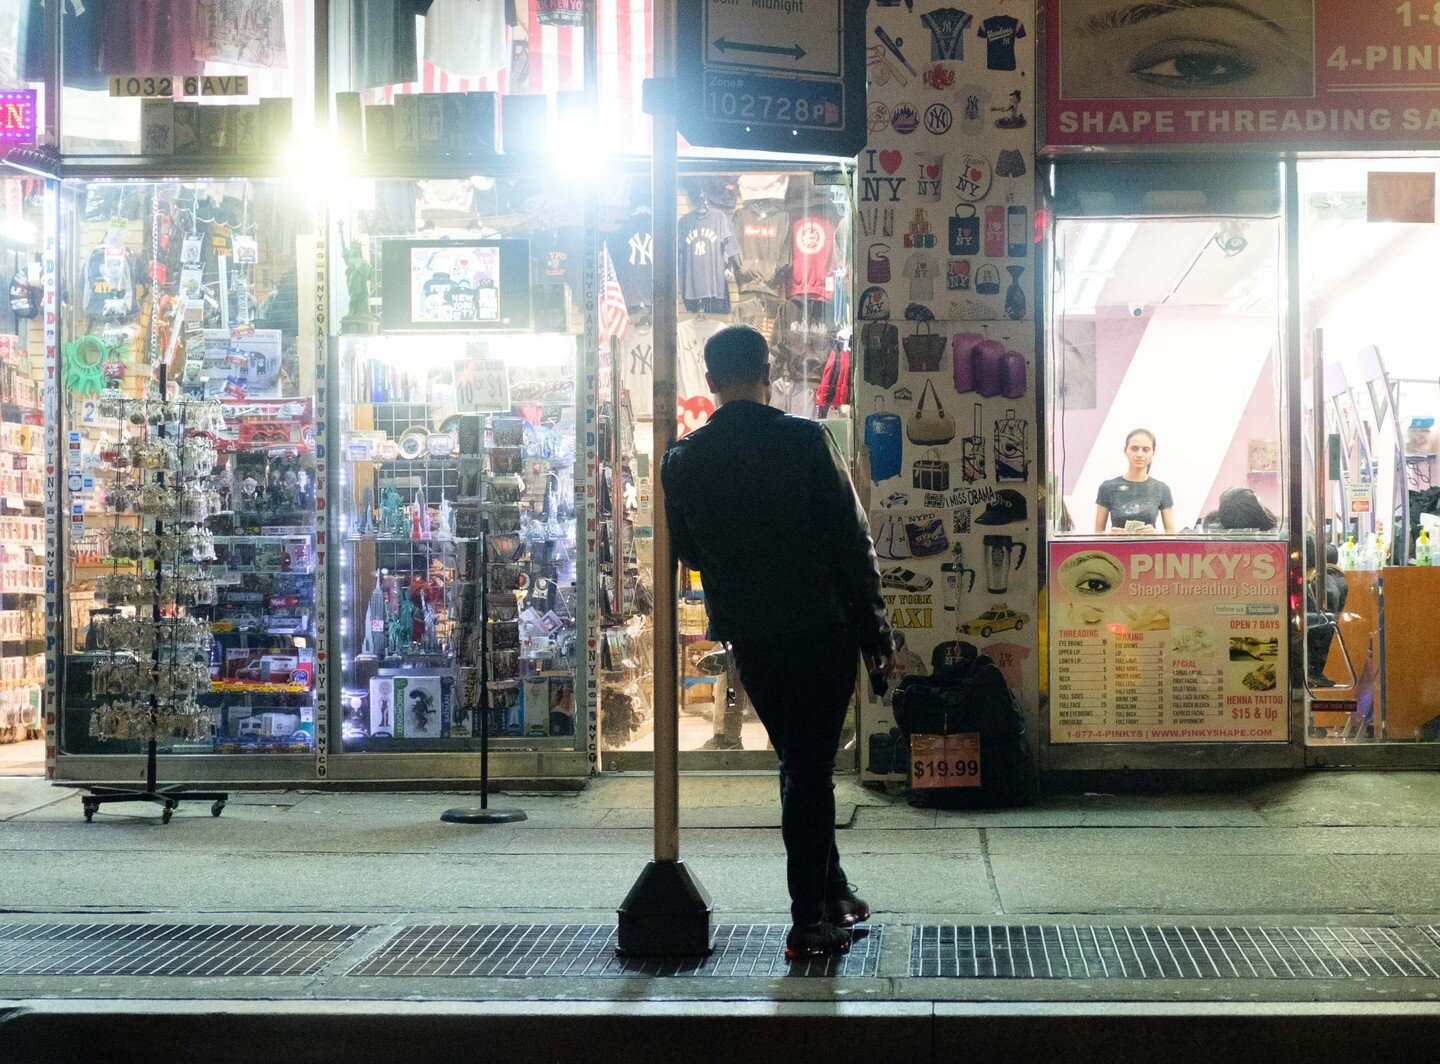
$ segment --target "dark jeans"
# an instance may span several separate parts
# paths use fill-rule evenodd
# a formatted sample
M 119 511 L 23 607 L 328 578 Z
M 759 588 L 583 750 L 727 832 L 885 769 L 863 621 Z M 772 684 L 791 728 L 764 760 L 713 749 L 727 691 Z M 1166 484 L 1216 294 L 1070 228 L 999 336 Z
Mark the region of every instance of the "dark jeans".
M 857 675 L 858 643 L 852 631 L 846 626 L 828 626 L 772 637 L 736 640 L 733 645 L 741 679 L 779 757 L 783 837 L 787 853 L 787 881 L 792 903 L 792 919 L 799 925 L 821 920 L 826 902 L 843 890 L 846 882 L 835 843 L 833 773 L 838 744 Z

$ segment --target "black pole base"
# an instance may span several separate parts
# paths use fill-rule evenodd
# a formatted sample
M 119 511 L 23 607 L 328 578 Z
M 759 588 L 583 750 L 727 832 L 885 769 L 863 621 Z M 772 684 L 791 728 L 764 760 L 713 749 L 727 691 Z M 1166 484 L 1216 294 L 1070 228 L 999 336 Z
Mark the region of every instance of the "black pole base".
M 467 824 L 489 824 L 512 823 L 527 820 L 527 813 L 516 809 L 493 809 L 477 807 L 465 808 L 451 808 L 442 813 L 440 819 L 445 822 Z
M 618 910 L 618 934 L 617 953 L 622 956 L 671 956 L 696 957 L 709 955 L 713 951 L 714 931 L 711 923 L 712 905 L 710 895 L 683 861 L 652 861 L 647 864 Z
M 82 796 L 82 808 L 86 822 L 90 822 L 101 804 L 147 802 L 162 805 L 161 818 L 162 823 L 169 823 L 174 810 L 181 801 L 211 801 L 211 816 L 218 817 L 228 801 L 228 793 L 192 791 L 178 784 L 139 791 L 108 787 L 94 787 L 91 794 Z

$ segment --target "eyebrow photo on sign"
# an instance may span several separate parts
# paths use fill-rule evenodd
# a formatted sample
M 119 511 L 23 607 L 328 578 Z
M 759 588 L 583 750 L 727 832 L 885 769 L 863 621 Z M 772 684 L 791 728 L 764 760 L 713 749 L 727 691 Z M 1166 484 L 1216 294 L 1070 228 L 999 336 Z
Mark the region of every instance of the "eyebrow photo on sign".
M 1066 99 L 1257 98 L 1314 96 L 1314 0 L 1060 0 L 1060 95 Z

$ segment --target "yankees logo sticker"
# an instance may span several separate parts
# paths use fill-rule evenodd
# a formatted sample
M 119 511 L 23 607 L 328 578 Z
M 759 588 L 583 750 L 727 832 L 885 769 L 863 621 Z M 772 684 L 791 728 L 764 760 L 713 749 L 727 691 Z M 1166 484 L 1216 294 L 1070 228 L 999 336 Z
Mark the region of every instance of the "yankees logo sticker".
M 928 106 L 924 115 L 924 124 L 927 132 L 933 135 L 943 135 L 950 130 L 953 120 L 952 110 L 946 105 L 939 102 Z

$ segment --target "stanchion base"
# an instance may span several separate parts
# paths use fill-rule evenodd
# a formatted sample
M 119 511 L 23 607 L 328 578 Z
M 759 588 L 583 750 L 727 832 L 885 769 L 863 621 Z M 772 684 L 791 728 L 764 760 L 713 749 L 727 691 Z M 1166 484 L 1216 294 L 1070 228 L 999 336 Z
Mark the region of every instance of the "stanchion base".
M 442 813 L 440 818 L 443 822 L 470 824 L 487 824 L 512 823 L 527 820 L 527 814 L 521 810 L 505 809 L 475 808 L 453 808 Z
M 618 910 L 618 939 L 616 952 L 622 956 L 667 956 L 700 957 L 713 953 L 714 930 L 711 924 L 712 904 L 709 894 L 683 861 L 651 861 L 646 866 Z

